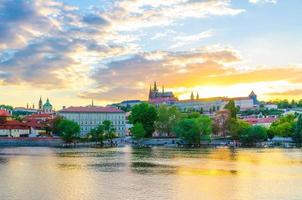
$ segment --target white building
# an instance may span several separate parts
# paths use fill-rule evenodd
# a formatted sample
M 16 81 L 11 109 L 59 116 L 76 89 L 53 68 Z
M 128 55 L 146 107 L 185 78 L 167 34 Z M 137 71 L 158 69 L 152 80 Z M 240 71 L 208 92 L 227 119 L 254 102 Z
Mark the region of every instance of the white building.
M 11 119 L 11 114 L 5 110 L 0 110 L 0 137 L 28 137 L 28 136 L 30 132 L 30 127 L 23 123 L 18 121 L 14 120 Z
M 206 112 L 213 111 L 217 111 L 223 109 L 225 102 L 221 99 L 223 98 L 205 98 L 201 99 L 185 100 L 176 101 L 173 105 L 179 108 L 183 112 L 191 110 L 199 111 L 202 110 Z
M 119 136 L 125 136 L 126 134 L 126 113 L 123 111 L 119 109 L 111 107 L 86 106 L 88 107 L 72 107 L 66 108 L 58 112 L 60 113 L 58 114 L 69 120 L 71 120 L 79 124 L 81 128 L 81 135 L 84 135 L 90 132 L 91 129 L 95 128 L 99 125 L 104 121 L 107 120 L 111 121 Z
M 276 104 L 265 104 L 264 106 L 265 108 L 270 110 L 273 109 L 278 109 L 278 105 Z
M 226 105 L 229 100 L 234 100 L 235 104 L 235 106 L 240 108 L 240 110 L 246 110 L 254 108 L 257 105 L 254 105 L 254 100 L 252 98 L 248 97 L 238 97 L 234 98 L 231 98 L 227 100 L 226 100 L 227 102 L 226 101 Z

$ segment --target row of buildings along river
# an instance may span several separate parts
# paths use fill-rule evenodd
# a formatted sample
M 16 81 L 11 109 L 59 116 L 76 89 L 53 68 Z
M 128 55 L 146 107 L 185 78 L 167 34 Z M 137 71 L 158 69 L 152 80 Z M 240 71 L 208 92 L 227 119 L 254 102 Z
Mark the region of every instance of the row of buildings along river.
M 80 125 L 81 129 L 81 135 L 85 135 L 105 120 L 111 121 L 117 133 L 120 137 L 127 135 L 129 131 L 128 128 L 132 126 L 127 123 L 127 115 L 130 114 L 120 109 L 123 107 L 130 107 L 145 101 L 137 100 L 128 100 L 102 107 L 94 105 L 93 100 L 89 106 L 78 106 L 64 107 L 58 111 L 54 111 L 53 106 L 48 98 L 43 105 L 42 98 L 40 98 L 36 109 L 34 103 L 31 107 L 28 103 L 26 107 L 18 107 L 13 110 L 0 109 L 0 137 L 35 137 L 46 134 L 45 126 L 51 122 L 56 116 L 61 116 L 67 119 L 74 121 Z M 157 106 L 164 104 L 170 106 L 177 106 L 182 112 L 197 111 L 202 112 L 205 114 L 212 115 L 224 109 L 224 107 L 230 100 L 234 100 L 236 106 L 242 110 L 255 109 L 259 107 L 259 103 L 257 99 L 257 95 L 252 91 L 248 96 L 244 97 L 229 98 L 225 97 L 200 98 L 198 93 L 194 94 L 192 92 L 190 99 L 184 100 L 180 100 L 170 91 L 165 91 L 163 86 L 160 90 L 155 82 L 150 88 L 147 102 L 148 102 Z M 21 116 L 23 117 L 22 121 L 17 121 L 12 118 L 12 114 Z

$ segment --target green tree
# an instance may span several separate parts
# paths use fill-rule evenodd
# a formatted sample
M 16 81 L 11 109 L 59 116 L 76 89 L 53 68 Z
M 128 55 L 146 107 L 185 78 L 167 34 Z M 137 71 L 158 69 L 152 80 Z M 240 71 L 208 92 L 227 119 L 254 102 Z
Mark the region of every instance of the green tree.
M 109 140 L 111 146 L 113 146 L 113 139 L 117 137 L 115 128 L 113 126 L 112 122 L 108 120 L 104 120 L 102 124 L 105 136 L 105 138 Z
M 208 116 L 202 115 L 196 118 L 184 118 L 180 120 L 174 128 L 174 130 L 178 137 L 179 137 L 187 142 L 188 144 L 193 145 L 200 145 L 200 140 L 205 140 L 209 141 L 211 137 L 212 129 L 212 121 Z
M 294 141 L 300 146 L 302 142 L 302 117 L 301 113 L 298 117 L 298 119 L 296 123 L 294 136 L 293 137 Z
M 131 128 L 131 132 L 135 140 L 139 141 L 143 139 L 146 135 L 146 131 L 145 131 L 142 123 L 135 123 L 133 127 Z
M 268 131 L 269 137 L 271 138 L 275 136 L 284 137 L 289 137 L 293 136 L 295 128 L 295 116 L 293 115 L 286 115 L 279 118 L 279 119 L 272 123 Z
M 238 108 L 236 108 L 235 103 L 235 101 L 234 100 L 230 100 L 225 106 L 225 109 L 229 110 L 230 114 L 230 117 L 234 119 L 238 118 L 237 117 Z
M 60 122 L 64 120 L 64 118 L 60 116 L 58 116 L 54 118 L 50 123 L 50 128 L 49 126 L 50 132 L 51 132 L 55 135 L 59 135 L 63 132 L 62 131 L 59 126 Z
M 129 115 L 129 120 L 132 124 L 139 123 L 143 124 L 144 130 L 146 131 L 146 135 L 147 137 L 151 137 L 154 131 L 154 123 L 157 119 L 157 117 L 158 117 L 156 108 L 152 105 L 147 103 L 136 104 L 132 109 L 130 117 Z
M 198 112 L 192 112 L 188 113 L 185 117 L 184 115 L 185 118 L 194 119 L 198 118 L 202 115 Z
M 179 121 L 179 123 L 175 126 L 174 130 L 178 137 L 179 137 L 184 140 L 189 144 L 192 145 L 192 144 L 197 145 L 195 144 L 200 144 L 200 138 L 201 140 L 200 130 L 197 121 L 194 119 L 183 119 Z
M 104 134 L 104 126 L 101 124 L 96 127 L 97 128 L 91 129 L 91 130 L 89 134 L 88 133 L 88 137 L 91 141 L 98 142 L 99 142 L 101 146 L 103 146 L 103 142 L 105 137 Z
M 261 142 L 266 140 L 267 138 L 267 132 L 266 128 L 265 128 L 261 126 L 252 126 L 246 131 L 245 132 L 245 133 L 240 136 L 240 141 L 245 145 L 253 145 L 257 142 Z
M 154 124 L 155 126 L 156 131 L 157 131 L 162 134 L 167 134 L 167 136 L 172 136 L 173 127 L 174 127 L 181 118 L 182 115 L 178 109 L 179 108 L 177 108 L 173 106 L 172 107 L 164 105 L 162 105 L 158 108 L 157 113 L 158 111 L 158 117 Z
M 13 109 L 13 107 L 9 105 L 4 105 L 3 103 L 1 106 L 0 104 L 0 109 L 4 109 L 12 111 Z
M 63 119 L 63 120 L 59 122 L 58 127 L 61 131 L 60 137 L 67 143 L 74 142 L 78 137 L 79 139 L 80 127 L 76 122 L 69 120 Z
M 251 126 L 250 124 L 242 120 L 230 119 L 229 128 L 230 134 L 233 140 L 239 140 L 242 134 L 243 135 L 247 133 L 247 131 Z
M 209 141 L 211 139 L 212 127 L 212 121 L 209 117 L 205 115 L 201 115 L 200 117 L 196 118 L 196 121 L 199 127 L 201 138 L 202 141 Z

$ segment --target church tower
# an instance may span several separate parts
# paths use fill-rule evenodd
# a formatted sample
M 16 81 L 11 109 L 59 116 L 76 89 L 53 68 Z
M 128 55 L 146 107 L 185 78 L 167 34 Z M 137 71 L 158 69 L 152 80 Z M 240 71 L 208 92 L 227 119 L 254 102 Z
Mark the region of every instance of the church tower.
M 199 93 L 197 92 L 196 98 L 198 101 L 199 97 Z
M 153 90 L 156 91 L 157 91 L 157 84 L 155 80 L 154 82 L 154 86 Z
M 42 110 L 43 104 L 41 97 L 40 98 L 38 106 L 38 109 L 41 110 Z
M 191 100 L 194 100 L 194 95 L 192 91 L 191 94 Z

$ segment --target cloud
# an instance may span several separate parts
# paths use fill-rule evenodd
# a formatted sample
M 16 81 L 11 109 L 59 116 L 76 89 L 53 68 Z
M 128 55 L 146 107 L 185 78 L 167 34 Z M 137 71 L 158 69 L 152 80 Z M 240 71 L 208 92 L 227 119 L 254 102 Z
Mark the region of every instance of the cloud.
M 205 47 L 192 51 L 174 52 L 162 51 L 158 51 L 136 54 L 126 58 L 110 62 L 103 67 L 98 69 L 92 73 L 91 79 L 95 81 L 94 87 L 81 92 L 79 96 L 83 98 L 89 98 L 94 97 L 100 100 L 113 101 L 118 101 L 124 99 L 130 99 L 135 98 L 146 99 L 149 86 L 154 80 L 158 80 L 168 88 L 176 90 L 179 88 L 190 88 L 200 86 L 217 87 L 228 87 L 240 84 L 243 85 L 253 85 L 263 83 L 271 85 L 283 83 L 290 85 L 297 84 L 297 80 L 302 72 L 302 69 L 291 66 L 279 66 L 281 67 L 272 66 L 249 68 L 249 70 L 243 70 L 236 65 L 242 61 L 241 57 L 236 50 L 229 48 L 221 48 Z
M 213 36 L 213 32 L 212 30 L 208 30 L 194 35 L 178 36 L 175 37 L 171 40 L 177 43 L 170 46 L 169 49 L 173 49 L 181 47 L 185 45 L 189 45 L 196 42 L 209 37 Z
M 250 3 L 257 4 L 264 4 L 269 3 L 276 4 L 277 2 L 277 0 L 249 0 Z
M 161 26 L 166 26 L 170 25 L 176 21 L 187 18 L 205 18 L 211 16 L 220 16 L 231 15 L 231 16 L 239 14 L 246 10 L 232 8 L 229 0 L 217 0 L 197 1 L 185 0 L 163 1 L 155 0 L 151 1 L 145 0 L 124 0 L 122 1 L 117 1 L 109 12 L 104 13 L 104 16 L 111 22 L 112 26 L 112 30 L 119 31 L 130 31 L 137 30 L 141 28 L 156 27 Z
M 293 90 L 288 90 L 281 92 L 272 92 L 266 93 L 266 95 L 273 96 L 302 96 L 302 89 L 295 89 Z
M 110 62 L 106 64 L 106 67 L 99 68 L 92 74 L 91 78 L 95 81 L 94 88 L 91 88 L 79 94 L 82 97 L 91 98 L 92 96 L 96 98 L 108 100 L 107 98 L 111 98 L 113 100 L 121 100 L 121 98 L 133 98 L 133 96 L 144 98 L 146 97 L 146 88 L 148 88 L 148 84 L 155 80 L 159 80 L 168 87 L 190 86 L 191 81 L 196 81 L 200 84 L 204 77 L 209 77 L 215 75 L 221 75 L 234 70 L 232 69 L 224 69 L 224 65 L 219 63 L 232 63 L 240 61 L 240 58 L 235 51 L 228 49 L 222 49 L 210 52 L 203 49 L 199 49 L 195 51 L 183 52 L 173 52 L 159 51 L 147 53 L 136 54 L 130 57 L 120 60 Z

